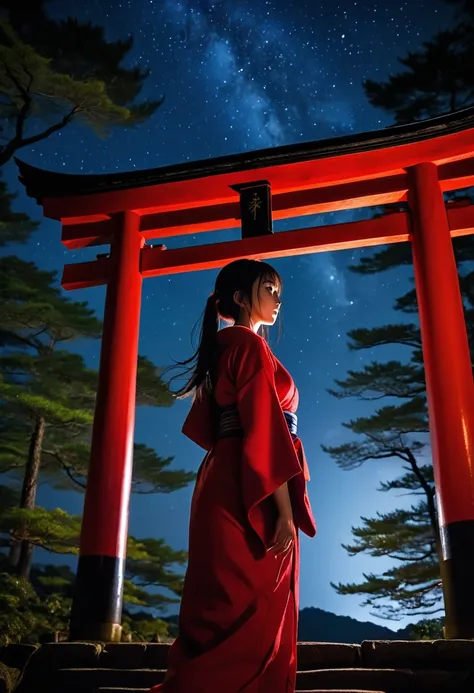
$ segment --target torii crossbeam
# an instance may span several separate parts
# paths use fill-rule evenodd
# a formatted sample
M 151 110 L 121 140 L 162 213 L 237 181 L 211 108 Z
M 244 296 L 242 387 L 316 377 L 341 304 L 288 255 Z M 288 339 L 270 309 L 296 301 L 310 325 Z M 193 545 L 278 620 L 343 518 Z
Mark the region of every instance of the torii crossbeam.
M 443 192 L 474 186 L 474 107 L 451 115 L 404 126 L 329 140 L 284 147 L 153 170 L 107 175 L 68 175 L 43 171 L 16 160 L 28 194 L 43 206 L 44 215 L 62 222 L 62 243 L 70 249 L 110 244 L 110 253 L 91 262 L 65 266 L 61 285 L 67 290 L 107 284 L 99 379 L 70 638 L 111 641 L 120 639 L 123 584 L 131 481 L 141 288 L 144 277 L 217 268 L 238 257 L 268 258 L 407 241 L 411 240 L 423 348 L 436 493 L 441 539 L 441 567 L 446 610 L 446 635 L 451 638 L 474 638 L 474 384 L 463 307 L 451 237 L 474 233 L 474 205 L 444 203 Z M 272 220 L 407 201 L 409 212 L 398 212 L 374 220 L 272 233 Z M 242 240 L 170 250 L 146 245 L 146 240 L 242 226 Z

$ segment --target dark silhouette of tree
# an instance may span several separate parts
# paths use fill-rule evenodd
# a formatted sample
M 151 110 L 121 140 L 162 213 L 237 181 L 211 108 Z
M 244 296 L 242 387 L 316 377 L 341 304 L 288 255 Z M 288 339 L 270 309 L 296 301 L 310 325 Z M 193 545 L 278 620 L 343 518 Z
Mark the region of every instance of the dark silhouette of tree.
M 133 46 L 133 37 L 123 41 L 107 41 L 102 27 L 80 23 L 76 19 L 54 20 L 47 16 L 42 2 L 32 3 L 31 10 L 26 11 L 20 2 L 2 1 L 3 16 L 0 20 L 0 116 L 5 124 L 1 132 L 5 143 L 0 146 L 0 165 L 6 164 L 19 149 L 33 145 L 65 127 L 74 120 L 89 126 L 99 135 L 105 135 L 114 126 L 129 127 L 147 121 L 163 103 L 163 98 L 137 100 L 150 71 L 139 66 L 127 67 L 123 65 Z
M 410 52 L 398 61 L 404 68 L 384 81 L 365 80 L 363 85 L 367 98 L 371 104 L 392 114 L 397 124 L 404 124 L 456 111 L 474 104 L 474 72 L 472 68 L 474 61 L 474 12 L 472 0 L 444 0 L 458 10 L 458 21 L 453 27 L 439 32 L 431 39 L 423 43 L 418 51 Z

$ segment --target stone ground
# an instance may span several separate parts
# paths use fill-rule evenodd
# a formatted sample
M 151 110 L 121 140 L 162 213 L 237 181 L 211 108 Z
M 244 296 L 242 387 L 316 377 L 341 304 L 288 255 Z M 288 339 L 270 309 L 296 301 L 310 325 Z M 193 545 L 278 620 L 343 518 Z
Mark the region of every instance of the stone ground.
M 320 643 L 298 643 L 297 693 L 414 693 L 474 693 L 474 641 L 460 640 L 441 641 L 366 641 L 359 645 Z M 0 664 L 0 693 L 119 693 L 143 693 L 164 678 L 169 644 L 114 643 L 73 643 L 61 642 L 37 647 L 29 645 L 9 645 L 0 650 L 0 661 L 5 671 L 14 673 L 2 683 Z M 16 684 L 18 670 L 24 673 Z

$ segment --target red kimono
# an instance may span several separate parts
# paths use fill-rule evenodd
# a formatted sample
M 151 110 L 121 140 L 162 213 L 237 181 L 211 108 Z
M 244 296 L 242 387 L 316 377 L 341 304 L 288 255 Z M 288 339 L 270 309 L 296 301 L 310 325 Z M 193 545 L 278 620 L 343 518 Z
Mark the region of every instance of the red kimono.
M 179 636 L 170 648 L 168 670 L 164 683 L 152 688 L 153 693 L 293 693 L 295 689 L 299 567 L 299 547 L 297 539 L 292 550 L 281 558 L 267 550 L 275 530 L 276 508 L 272 495 L 283 483 L 288 482 L 296 527 L 312 537 L 316 529 L 306 491 L 307 466 L 300 440 L 292 438 L 282 411 L 296 412 L 299 395 L 290 375 L 272 353 L 264 340 L 248 328 L 235 326 L 219 331 L 219 359 L 214 396 L 219 407 L 237 406 L 243 433 L 243 437 L 214 438 L 210 402 L 207 398 L 195 400 L 182 431 L 207 452 L 198 474 L 191 507 L 188 563 L 179 616 Z

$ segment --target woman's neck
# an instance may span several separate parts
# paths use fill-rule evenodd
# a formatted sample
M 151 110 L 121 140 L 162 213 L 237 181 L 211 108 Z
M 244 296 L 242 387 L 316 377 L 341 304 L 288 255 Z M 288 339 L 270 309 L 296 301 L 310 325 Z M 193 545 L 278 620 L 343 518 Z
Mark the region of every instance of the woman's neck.
M 255 333 L 258 333 L 259 327 L 260 329 L 261 324 L 260 322 L 256 322 L 252 324 L 250 324 L 250 319 L 241 318 L 235 322 L 234 325 L 237 326 L 245 327 L 245 328 L 249 329 Z

